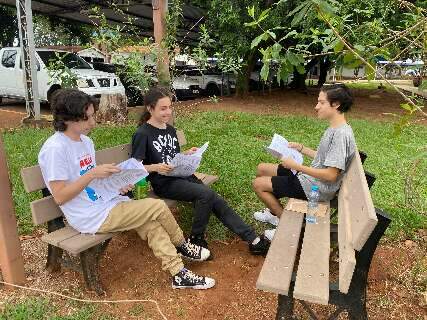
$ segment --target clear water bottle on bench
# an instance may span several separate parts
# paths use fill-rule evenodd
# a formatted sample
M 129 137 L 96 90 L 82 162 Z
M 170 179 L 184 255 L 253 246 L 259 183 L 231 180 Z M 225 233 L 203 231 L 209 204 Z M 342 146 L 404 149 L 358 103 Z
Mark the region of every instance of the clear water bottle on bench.
M 314 185 L 313 185 L 310 192 L 308 196 L 308 207 L 306 216 L 305 221 L 306 219 L 306 223 L 317 223 L 316 213 L 318 209 L 318 207 L 320 196 L 319 190 L 318 186 Z

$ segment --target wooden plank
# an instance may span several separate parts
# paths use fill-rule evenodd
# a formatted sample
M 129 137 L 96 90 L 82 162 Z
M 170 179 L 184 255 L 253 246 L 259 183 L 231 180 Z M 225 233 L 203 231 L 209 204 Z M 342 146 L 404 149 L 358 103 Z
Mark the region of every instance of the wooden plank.
M 374 206 L 367 183 L 360 157 L 357 151 L 343 179 L 338 198 L 338 203 L 342 205 L 345 203 L 350 210 L 350 220 L 352 235 L 353 248 L 359 251 L 363 246 L 377 224 L 377 219 Z
M 288 294 L 290 284 L 299 241 L 304 214 L 284 210 L 282 215 L 274 237 L 264 262 L 256 284 L 257 289 L 284 295 Z
M 170 199 L 167 199 L 161 198 L 155 194 L 153 190 L 150 190 L 147 195 L 148 198 L 160 199 L 164 201 L 169 208 L 176 208 L 178 203 L 178 201 Z
M 70 253 L 75 256 L 83 251 L 103 242 L 104 241 L 111 238 L 115 233 L 95 234 L 80 234 L 80 233 L 72 237 L 65 239 L 58 243 L 58 247 L 62 248 Z
M 348 203 L 340 202 L 338 206 L 338 233 L 339 255 L 339 288 L 340 292 L 344 293 L 348 293 L 354 271 L 356 265 L 355 252 L 353 248 L 352 239 L 352 235 L 350 221 L 350 208 L 348 207 Z
M 198 172 L 197 171 L 194 175 L 199 179 L 206 185 L 210 185 L 217 181 L 218 180 L 218 176 L 211 175 Z
M 79 232 L 70 226 L 65 226 L 65 227 L 50 233 L 44 234 L 41 238 L 41 240 L 45 242 L 55 246 L 58 247 L 60 242 L 67 239 L 71 238 L 79 234 Z
M 177 136 L 180 147 L 182 147 L 186 145 L 187 143 L 185 135 L 183 131 L 181 130 L 177 130 Z
M 329 265 L 330 243 L 330 221 L 329 214 L 325 217 L 317 217 L 317 223 L 306 223 L 303 242 L 300 257 L 295 284 L 294 293 L 294 298 L 314 303 L 327 305 L 329 298 Z
M 96 162 L 99 166 L 99 164 L 113 163 L 117 164 L 128 159 L 131 153 L 131 144 L 123 144 L 117 146 L 97 151 L 95 156 Z
M 36 225 L 42 224 L 53 219 L 54 219 L 63 215 L 62 211 L 59 207 L 55 202 L 52 196 L 50 196 L 31 202 L 30 206 L 32 214 L 33 222 Z
M 40 190 L 46 187 L 45 183 L 43 179 L 40 167 L 37 165 L 21 169 L 21 176 L 24 186 L 25 191 L 28 192 L 32 192 Z

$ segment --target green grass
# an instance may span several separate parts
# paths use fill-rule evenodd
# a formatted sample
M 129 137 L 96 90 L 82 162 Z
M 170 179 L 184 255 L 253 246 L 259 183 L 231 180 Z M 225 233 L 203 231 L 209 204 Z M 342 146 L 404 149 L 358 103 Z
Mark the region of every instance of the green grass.
M 391 86 L 384 81 L 362 81 L 360 82 L 345 82 L 346 86 L 352 89 L 356 89 L 373 90 L 377 90 L 381 83 L 385 90 L 393 92 L 394 91 Z
M 316 119 L 298 116 L 284 116 L 258 115 L 246 113 L 204 112 L 177 118 L 177 127 L 184 130 L 189 146 L 199 146 L 208 140 L 210 144 L 199 171 L 219 175 L 221 179 L 212 187 L 226 198 L 230 204 L 247 222 L 255 225 L 260 230 L 266 226 L 255 224 L 251 216 L 254 210 L 263 207 L 251 189 L 251 184 L 257 164 L 261 162 L 274 162 L 273 158 L 263 151 L 263 146 L 267 145 L 275 132 L 283 135 L 290 140 L 301 142 L 315 149 L 327 124 Z M 404 206 L 404 179 L 411 163 L 418 154 L 417 148 L 425 144 L 427 133 L 427 126 L 413 126 L 397 137 L 392 136 L 393 128 L 392 124 L 363 120 L 352 120 L 351 124 L 354 130 L 359 149 L 368 152 L 368 158 L 364 167 L 378 177 L 371 192 L 376 206 L 383 209 L 392 216 L 393 221 L 387 233 L 389 238 L 412 237 L 416 230 L 427 227 L 427 218 Z M 19 129 L 4 134 L 4 140 L 9 159 L 9 167 L 11 174 L 14 198 L 20 233 L 31 233 L 33 229 L 29 207 L 29 201 L 41 196 L 35 195 L 28 196 L 23 189 L 19 173 L 20 168 L 36 164 L 38 151 L 44 140 L 53 132 L 48 129 Z M 91 135 L 98 149 L 129 142 L 135 129 L 134 125 L 119 127 L 99 127 Z M 208 231 L 210 239 L 223 239 L 230 235 L 216 219 L 212 218 Z M 180 222 L 185 230 L 189 230 L 191 223 L 191 207 L 182 205 L 182 217 Z M 427 184 L 425 170 L 421 177 L 422 188 L 417 188 L 423 198 L 427 198 Z M 426 159 L 419 168 L 427 168 Z
M 39 298 L 27 298 L 26 300 L 20 301 L 7 301 L 2 310 L 0 308 L 0 320 L 82 320 L 103 319 L 107 319 L 111 320 L 116 319 L 109 315 L 97 313 L 95 307 L 89 305 L 79 304 L 75 310 L 77 311 L 70 312 L 66 315 L 61 314 L 56 306 L 50 300 Z

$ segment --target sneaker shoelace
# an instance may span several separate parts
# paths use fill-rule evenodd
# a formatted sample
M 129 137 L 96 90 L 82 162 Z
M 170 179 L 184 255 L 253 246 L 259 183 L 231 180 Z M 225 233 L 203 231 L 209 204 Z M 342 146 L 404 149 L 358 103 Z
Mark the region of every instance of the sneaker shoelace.
M 184 278 L 189 280 L 193 282 L 202 282 L 204 279 L 204 277 L 196 275 L 192 271 L 188 270 L 183 274 Z
M 187 241 L 184 246 L 185 246 L 186 250 L 194 256 L 198 256 L 200 252 L 200 247 L 192 243 Z

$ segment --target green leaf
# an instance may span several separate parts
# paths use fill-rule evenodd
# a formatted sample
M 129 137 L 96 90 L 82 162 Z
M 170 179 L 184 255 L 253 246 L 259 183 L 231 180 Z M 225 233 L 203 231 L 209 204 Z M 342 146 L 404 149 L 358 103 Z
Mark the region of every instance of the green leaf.
M 269 9 L 264 10 L 260 15 L 258 19 L 258 23 L 262 22 L 264 20 L 268 17 L 269 11 L 270 13 L 271 8 L 267 8 Z
M 263 79 L 265 82 L 268 78 L 269 72 L 269 65 L 268 63 L 264 63 L 263 68 L 262 66 L 260 74 L 262 80 Z
M 365 51 L 365 47 L 363 45 L 357 44 L 353 46 L 355 47 L 354 48 L 360 53 Z
M 255 14 L 255 7 L 254 6 L 246 8 L 248 9 L 248 13 L 250 17 L 254 18 Z
M 297 72 L 301 74 L 304 74 L 305 72 L 305 67 L 302 65 L 297 65 L 296 68 Z
M 355 60 L 355 57 L 353 53 L 349 52 L 350 53 L 346 53 L 344 56 L 343 61 L 344 64 L 347 64 Z
M 276 39 L 276 34 L 273 32 L 269 30 L 265 31 L 274 39 Z
M 291 22 L 291 26 L 294 26 L 298 24 L 305 18 L 308 13 L 309 9 L 313 6 L 310 5 L 312 4 L 307 1 L 305 4 L 305 6 L 296 14 L 295 15 Z
M 279 40 L 279 42 L 295 35 L 298 35 L 298 32 L 295 30 L 293 30 L 289 32 Z
M 344 43 L 342 41 L 338 40 L 338 41 L 333 48 L 334 52 L 337 53 L 342 51 L 344 47 Z
M 251 21 L 253 22 L 245 23 L 244 22 L 244 26 L 249 27 L 256 26 L 258 23 L 258 21 Z
M 266 32 L 264 32 L 264 33 L 258 36 L 254 39 L 253 40 L 251 44 L 251 49 L 252 49 L 258 46 L 261 41 L 268 39 L 268 36 Z
M 272 47 L 272 58 L 278 60 L 280 56 L 280 53 L 282 49 L 282 45 L 278 44 L 280 43 L 275 43 Z

